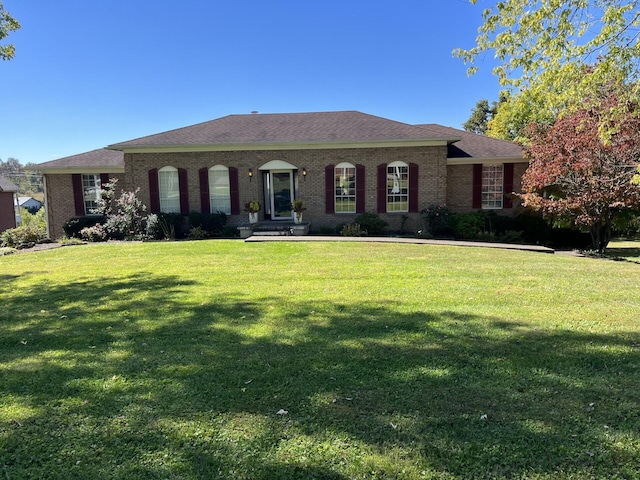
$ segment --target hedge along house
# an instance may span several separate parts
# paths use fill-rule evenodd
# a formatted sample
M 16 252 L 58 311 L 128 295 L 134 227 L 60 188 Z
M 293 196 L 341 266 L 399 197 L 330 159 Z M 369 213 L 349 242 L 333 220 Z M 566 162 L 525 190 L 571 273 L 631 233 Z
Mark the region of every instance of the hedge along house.
M 284 222 L 292 221 L 291 201 L 298 198 L 305 202 L 304 222 L 311 222 L 313 230 L 354 221 L 358 214 L 366 212 L 376 213 L 389 224 L 389 229 L 419 229 L 422 225 L 419 211 L 430 205 L 446 205 L 454 211 L 469 211 L 482 208 L 512 213 L 514 207 L 510 194 L 519 189 L 520 179 L 527 166 L 520 147 L 512 143 L 433 124 L 411 125 L 354 111 L 341 112 L 232 115 L 195 125 L 111 145 L 106 148 L 41 164 L 40 168 L 45 177 L 49 232 L 52 239 L 62 235 L 62 225 L 73 216 L 90 215 L 101 185 L 113 176 L 120 178 L 119 186 L 130 191 L 140 187 L 139 198 L 154 212 L 179 213 L 222 211 L 229 215 L 229 225 L 242 225 L 248 221 L 242 205 L 254 199 L 261 203 L 260 221 Z

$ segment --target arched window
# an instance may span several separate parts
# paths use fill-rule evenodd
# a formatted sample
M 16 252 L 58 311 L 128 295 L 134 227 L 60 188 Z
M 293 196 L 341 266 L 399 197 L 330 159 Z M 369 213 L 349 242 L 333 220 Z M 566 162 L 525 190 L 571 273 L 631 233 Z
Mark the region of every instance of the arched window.
M 409 212 L 409 166 L 405 163 L 398 160 L 387 165 L 387 199 L 386 212 Z
M 221 165 L 217 165 L 210 168 L 208 173 L 210 210 L 213 213 L 220 211 L 231 215 L 230 183 L 229 178 L 229 169 L 226 167 Z
M 356 167 L 349 163 L 344 162 L 337 165 L 334 170 L 335 207 L 335 213 L 356 213 Z
M 160 206 L 160 211 L 166 213 L 181 213 L 180 201 L 179 177 L 177 168 L 166 166 L 158 170 L 158 179 Z

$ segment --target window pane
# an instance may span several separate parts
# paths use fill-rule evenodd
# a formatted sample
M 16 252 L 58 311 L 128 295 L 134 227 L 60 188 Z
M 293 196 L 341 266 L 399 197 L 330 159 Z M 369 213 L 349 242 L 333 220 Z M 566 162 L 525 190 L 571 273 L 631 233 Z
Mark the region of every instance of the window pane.
M 83 174 L 82 177 L 83 192 L 85 215 L 95 214 L 98 206 L 98 201 L 100 198 L 101 185 L 100 176 L 96 174 Z
M 210 207 L 212 214 L 219 211 L 228 214 L 231 214 L 230 195 L 230 189 L 228 169 L 223 167 L 214 168 L 209 170 L 209 181 Z
M 409 183 L 408 172 L 408 166 L 404 165 L 396 165 L 387 167 L 387 212 L 408 212 L 408 187 Z
M 499 209 L 503 208 L 503 165 L 484 165 L 482 173 L 482 209 Z
M 180 213 L 179 183 L 177 170 L 163 170 L 161 169 L 158 174 L 159 178 L 160 210 L 165 213 Z
M 356 213 L 356 192 L 355 167 L 349 166 L 339 166 L 335 168 L 335 213 Z

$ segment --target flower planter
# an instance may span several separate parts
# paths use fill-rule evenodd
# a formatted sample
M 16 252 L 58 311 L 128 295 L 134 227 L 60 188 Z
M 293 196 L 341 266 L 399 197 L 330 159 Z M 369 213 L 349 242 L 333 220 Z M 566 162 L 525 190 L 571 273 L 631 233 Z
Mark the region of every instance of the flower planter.
M 254 224 L 258 222 L 258 212 L 249 212 L 249 222 L 250 224 Z

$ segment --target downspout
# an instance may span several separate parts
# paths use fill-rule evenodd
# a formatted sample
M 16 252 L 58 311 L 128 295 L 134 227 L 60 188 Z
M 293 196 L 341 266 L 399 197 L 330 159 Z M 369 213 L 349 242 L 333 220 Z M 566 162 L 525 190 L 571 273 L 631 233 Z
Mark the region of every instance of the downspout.
M 15 227 L 18 227 L 22 225 L 22 220 L 19 202 L 19 192 L 15 192 L 13 193 L 14 203 L 14 221 Z

